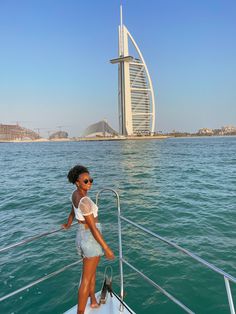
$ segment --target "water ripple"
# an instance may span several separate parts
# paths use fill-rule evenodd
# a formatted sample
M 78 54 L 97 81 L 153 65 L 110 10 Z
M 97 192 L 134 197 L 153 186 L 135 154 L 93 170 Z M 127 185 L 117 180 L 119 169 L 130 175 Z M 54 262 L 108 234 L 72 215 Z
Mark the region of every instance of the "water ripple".
M 171 139 L 161 141 L 92 142 L 1 144 L 0 164 L 1 168 L 0 214 L 1 228 L 0 248 L 42 232 L 57 228 L 66 220 L 71 208 L 69 197 L 74 188 L 66 180 L 67 171 L 76 163 L 81 163 L 89 167 L 94 180 L 94 185 L 91 195 L 94 199 L 97 191 L 105 186 L 116 188 L 121 196 L 121 209 L 123 215 L 194 252 L 198 255 L 235 276 L 236 242 L 236 137 L 219 138 L 201 138 Z M 132 226 L 122 223 L 124 246 L 124 255 L 127 259 L 171 293 L 187 304 L 197 313 L 208 313 L 221 314 L 228 313 L 227 300 L 225 296 L 224 284 L 220 277 L 163 243 L 146 235 Z M 1 296 L 78 259 L 74 246 L 75 228 L 67 232 L 59 233 L 2 254 L 0 260 L 0 273 L 3 284 L 0 290 Z M 80 265 L 2 303 L 0 307 L 0 313 L 61 313 L 76 302 L 77 288 L 81 271 Z M 137 313 L 182 313 L 179 309 L 158 292 L 154 293 L 152 288 L 125 266 L 125 289 L 127 293 L 127 301 Z M 104 235 L 118 257 L 118 243 L 117 222 L 115 202 L 113 196 L 103 195 L 100 202 L 100 218 L 104 223 Z M 114 287 L 119 288 L 118 261 L 112 263 L 114 270 Z M 104 259 L 98 271 L 98 280 L 102 281 L 102 272 L 107 263 Z

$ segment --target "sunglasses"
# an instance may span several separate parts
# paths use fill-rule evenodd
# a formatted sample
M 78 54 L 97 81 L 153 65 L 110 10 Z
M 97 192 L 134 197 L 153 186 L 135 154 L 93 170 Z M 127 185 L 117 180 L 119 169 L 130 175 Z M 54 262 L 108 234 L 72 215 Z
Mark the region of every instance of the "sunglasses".
M 93 179 L 91 177 L 90 179 L 86 179 L 82 182 L 84 182 L 84 184 L 88 184 L 88 182 L 93 183 Z

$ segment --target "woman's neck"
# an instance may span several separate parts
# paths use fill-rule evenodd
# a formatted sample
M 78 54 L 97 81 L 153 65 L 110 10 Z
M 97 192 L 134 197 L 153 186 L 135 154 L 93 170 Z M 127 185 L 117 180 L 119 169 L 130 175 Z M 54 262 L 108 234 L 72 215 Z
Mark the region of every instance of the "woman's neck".
M 77 191 L 80 196 L 83 197 L 87 195 L 87 191 L 83 190 L 79 188 L 77 188 Z

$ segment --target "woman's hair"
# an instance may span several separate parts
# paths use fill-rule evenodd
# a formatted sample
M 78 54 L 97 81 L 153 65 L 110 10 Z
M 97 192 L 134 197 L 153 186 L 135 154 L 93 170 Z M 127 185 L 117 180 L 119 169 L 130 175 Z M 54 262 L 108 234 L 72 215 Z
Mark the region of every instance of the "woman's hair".
M 70 182 L 74 184 L 75 184 L 75 183 L 78 179 L 80 174 L 85 173 L 89 173 L 88 169 L 85 167 L 81 165 L 77 165 L 75 166 L 69 170 L 67 177 L 69 181 Z

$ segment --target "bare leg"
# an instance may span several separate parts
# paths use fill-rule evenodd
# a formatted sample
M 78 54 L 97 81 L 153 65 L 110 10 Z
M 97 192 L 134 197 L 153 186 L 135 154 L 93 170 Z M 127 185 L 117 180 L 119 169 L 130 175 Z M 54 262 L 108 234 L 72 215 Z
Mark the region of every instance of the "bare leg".
M 91 307 L 94 308 L 95 308 L 99 307 L 99 303 L 98 305 L 95 295 L 96 278 L 96 272 L 95 272 L 91 279 L 90 284 L 89 294 L 91 303 Z
M 95 256 L 97 257 L 85 258 L 83 260 L 83 271 L 82 278 L 78 293 L 78 305 L 77 314 L 84 314 L 85 309 L 88 297 L 89 297 L 90 289 L 90 283 L 92 278 L 96 272 L 96 269 L 99 262 L 100 258 L 99 256 Z

